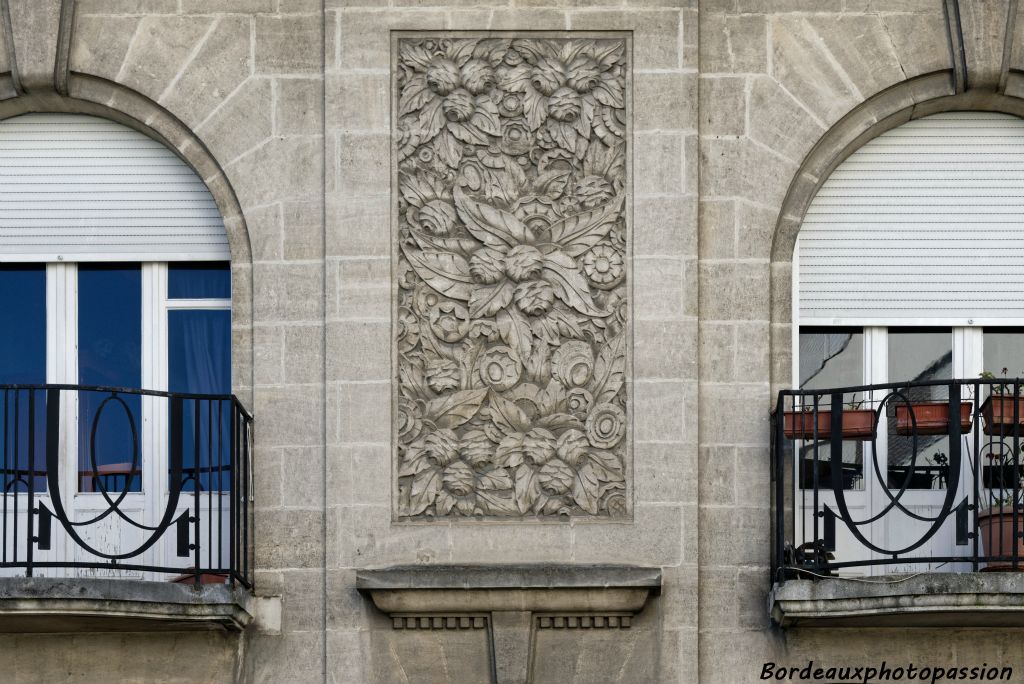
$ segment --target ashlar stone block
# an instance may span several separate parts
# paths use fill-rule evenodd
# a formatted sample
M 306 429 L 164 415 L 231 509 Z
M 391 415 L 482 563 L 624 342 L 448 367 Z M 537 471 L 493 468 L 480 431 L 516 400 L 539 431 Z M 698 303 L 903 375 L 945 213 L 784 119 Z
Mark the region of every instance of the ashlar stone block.
M 629 41 L 621 34 L 525 38 L 515 34 L 421 34 L 396 36 L 394 124 L 396 174 L 394 262 L 396 287 L 394 340 L 397 362 L 394 404 L 397 493 L 394 515 L 403 521 L 421 518 L 626 517 L 630 515 L 627 363 L 630 313 L 627 282 L 629 113 L 627 109 Z

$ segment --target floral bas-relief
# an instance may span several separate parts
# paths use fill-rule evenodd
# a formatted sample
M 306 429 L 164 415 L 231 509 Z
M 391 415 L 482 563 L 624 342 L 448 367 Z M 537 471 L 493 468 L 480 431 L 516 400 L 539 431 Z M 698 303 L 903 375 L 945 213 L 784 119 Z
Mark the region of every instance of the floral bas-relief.
M 620 38 L 447 38 L 418 36 L 398 39 L 396 84 L 397 236 L 397 394 L 395 402 L 398 517 L 623 516 L 629 515 L 626 356 L 629 338 L 626 240 L 626 41 Z

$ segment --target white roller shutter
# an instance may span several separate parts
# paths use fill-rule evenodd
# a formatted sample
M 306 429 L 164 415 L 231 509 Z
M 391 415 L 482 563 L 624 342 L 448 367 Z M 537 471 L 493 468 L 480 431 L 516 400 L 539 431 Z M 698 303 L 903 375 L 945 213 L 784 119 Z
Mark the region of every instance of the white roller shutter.
M 805 325 L 839 323 L 887 325 L 976 324 L 1024 319 L 1024 119 L 996 113 L 956 112 L 934 115 L 906 123 L 868 142 L 837 167 L 810 205 L 797 242 L 797 274 L 800 323 Z
M 162 144 L 127 126 L 100 118 L 74 114 L 28 114 L 0 121 L 0 262 L 51 261 L 131 261 L 226 260 L 230 258 L 225 228 L 211 193 L 190 167 Z

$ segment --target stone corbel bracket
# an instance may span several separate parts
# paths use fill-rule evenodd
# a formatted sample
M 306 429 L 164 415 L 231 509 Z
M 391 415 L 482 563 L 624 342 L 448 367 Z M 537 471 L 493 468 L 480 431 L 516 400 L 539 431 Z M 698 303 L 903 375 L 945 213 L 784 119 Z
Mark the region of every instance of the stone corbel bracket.
M 21 95 L 55 91 L 66 95 L 70 45 L 74 11 L 74 0 L 0 0 L 4 30 L 4 41 L 15 89 Z
M 356 587 L 370 597 L 377 608 L 390 616 L 395 629 L 489 629 L 494 682 L 498 684 L 526 684 L 530 679 L 533 637 L 535 629 L 628 629 L 632 618 L 642 610 L 650 597 L 661 593 L 662 575 L 660 568 L 613 565 L 504 565 L 500 566 L 433 565 L 429 566 L 398 566 L 357 572 Z

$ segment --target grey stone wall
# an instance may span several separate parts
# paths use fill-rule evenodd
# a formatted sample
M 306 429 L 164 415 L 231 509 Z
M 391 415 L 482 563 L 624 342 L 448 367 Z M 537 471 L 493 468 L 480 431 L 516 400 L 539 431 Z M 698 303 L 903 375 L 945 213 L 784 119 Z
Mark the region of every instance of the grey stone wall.
M 71 41 L 68 98 L 16 97 L 9 77 L 0 77 L 0 115 L 57 107 L 132 118 L 168 140 L 209 182 L 229 225 L 235 274 L 235 385 L 256 416 L 255 486 L 257 594 L 282 597 L 281 628 L 255 627 L 245 635 L 3 636 L 0 645 L 16 653 L 19 681 L 104 680 L 303 682 L 484 681 L 489 663 L 484 631 L 399 630 L 354 589 L 357 569 L 403 563 L 628 563 L 663 567 L 665 587 L 627 631 L 549 631 L 537 636 L 536 681 L 754 682 L 764 660 L 863 664 L 865 659 L 932 659 L 945 665 L 986 660 L 1024 667 L 1014 632 L 980 637 L 970 631 L 796 630 L 783 635 L 767 623 L 770 496 L 767 417 L 773 390 L 788 383 L 790 359 L 790 262 L 803 208 L 828 170 L 862 139 L 928 108 L 989 107 L 1015 112 L 1020 83 L 992 66 L 1004 52 L 991 49 L 1001 9 L 963 0 L 965 61 L 954 59 L 943 0 L 611 0 L 607 2 L 444 0 L 77 0 Z M 393 156 L 396 35 L 514 35 L 539 30 L 558 37 L 621 35 L 629 44 L 627 223 L 632 357 L 625 380 L 631 414 L 627 515 L 523 520 L 520 509 L 507 519 L 407 521 L 394 514 L 400 476 L 393 461 L 395 239 L 397 163 Z M 1015 65 L 1021 60 L 1020 22 L 1008 54 Z M 989 91 L 963 93 L 974 72 Z

